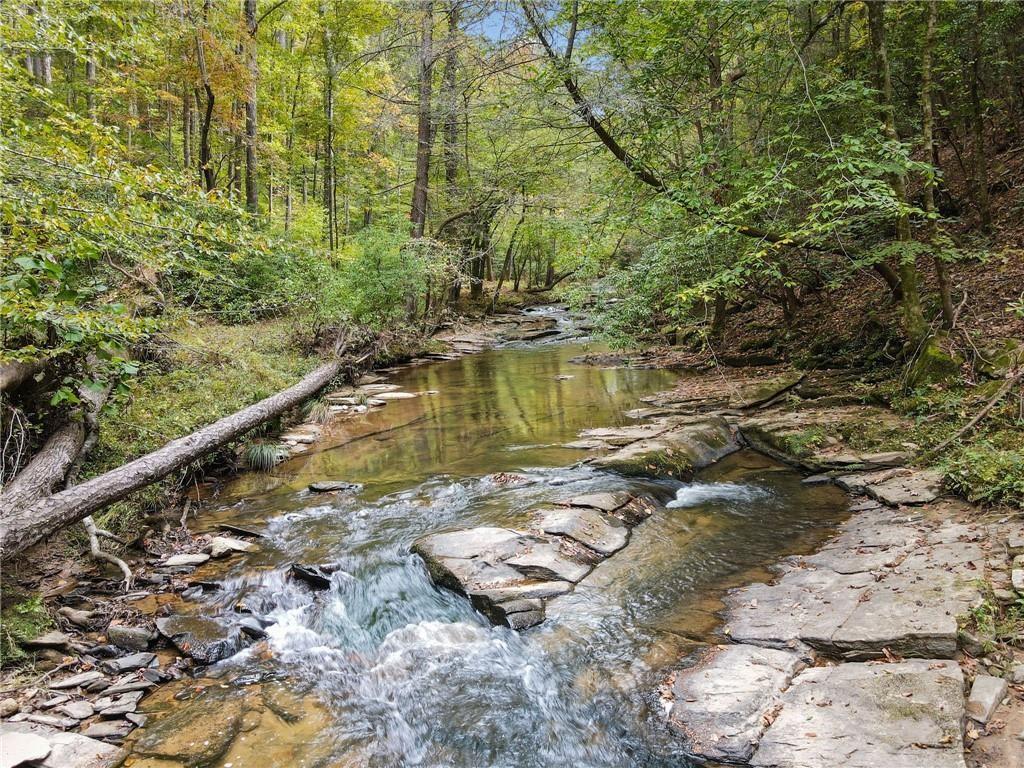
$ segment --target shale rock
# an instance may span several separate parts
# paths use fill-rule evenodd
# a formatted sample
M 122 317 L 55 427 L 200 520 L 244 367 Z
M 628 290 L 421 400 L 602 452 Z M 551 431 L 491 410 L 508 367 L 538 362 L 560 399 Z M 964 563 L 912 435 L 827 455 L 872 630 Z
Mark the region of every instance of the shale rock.
M 36 724 L 2 722 L 0 726 L 0 741 L 3 745 L 3 765 L 8 765 L 9 749 L 13 739 L 29 736 L 44 740 L 49 749 L 48 753 L 31 765 L 41 768 L 111 768 L 121 762 L 122 754 L 120 749 L 109 744 L 74 733 L 64 732 Z M 35 751 L 39 751 L 38 743 Z M 12 761 L 10 765 L 18 765 Z
M 964 714 L 962 673 L 956 663 L 914 660 L 891 664 L 852 663 L 809 669 L 799 674 L 781 698 L 781 711 L 766 731 L 749 764 L 755 768 L 876 768 L 882 765 L 903 768 L 965 768 L 961 727 Z
M 769 715 L 794 676 L 805 665 L 798 653 L 742 645 L 716 646 L 705 650 L 694 666 L 678 674 L 673 689 L 673 701 L 669 717 L 670 726 L 683 737 L 685 750 L 703 760 L 746 763 L 753 754 L 763 732 Z
M 212 618 L 201 616 L 177 615 L 156 619 L 157 630 L 179 649 L 181 653 L 192 658 L 201 664 L 212 664 L 229 657 L 236 653 L 249 643 L 249 638 L 236 627 L 228 627 Z

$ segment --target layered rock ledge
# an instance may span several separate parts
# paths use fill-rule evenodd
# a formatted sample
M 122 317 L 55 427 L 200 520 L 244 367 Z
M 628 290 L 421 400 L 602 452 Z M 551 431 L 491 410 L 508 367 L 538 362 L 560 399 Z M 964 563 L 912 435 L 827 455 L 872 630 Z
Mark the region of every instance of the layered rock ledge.
M 415 542 L 412 550 L 422 558 L 434 583 L 469 597 L 475 608 L 496 624 L 519 630 L 537 625 L 544 620 L 546 602 L 570 591 L 599 563 L 627 546 L 631 529 L 651 515 L 654 506 L 650 500 L 624 493 L 594 493 L 574 497 L 553 507 L 534 512 L 528 531 L 497 527 L 482 527 L 428 535 Z

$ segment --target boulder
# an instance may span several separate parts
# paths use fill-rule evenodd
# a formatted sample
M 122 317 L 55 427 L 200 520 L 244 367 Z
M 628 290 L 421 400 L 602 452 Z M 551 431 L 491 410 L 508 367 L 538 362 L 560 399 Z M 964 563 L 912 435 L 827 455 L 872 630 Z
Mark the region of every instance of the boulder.
M 173 644 L 183 654 L 190 657 L 201 664 L 212 664 L 231 656 L 250 643 L 250 639 L 238 627 L 228 627 L 213 618 L 202 616 L 175 615 L 156 620 L 157 630 Z
M 942 345 L 943 338 L 933 336 L 922 346 L 917 356 L 909 366 L 906 377 L 907 386 L 911 389 L 924 386 L 959 380 L 963 361 L 959 356 L 945 350 Z
M 148 628 L 111 623 L 106 630 L 107 636 L 110 642 L 119 647 L 132 650 L 145 651 L 155 634 Z
M 673 730 L 683 737 L 684 750 L 702 760 L 735 763 L 744 763 L 749 761 L 763 733 L 770 714 L 795 674 L 805 666 L 798 653 L 743 645 L 728 645 L 709 648 L 702 652 L 695 665 L 677 674 L 673 687 L 669 723 Z
M 49 748 L 48 754 L 36 759 L 33 765 L 39 768 L 110 768 L 121 763 L 123 756 L 120 749 L 112 745 L 74 733 L 64 732 L 38 724 L 2 722 L 0 726 L 0 743 L 4 744 L 0 753 L 3 767 L 22 764 L 8 761 L 14 754 L 10 745 L 25 736 L 32 736 L 44 740 Z M 40 750 L 37 742 L 36 753 Z
M 962 674 L 955 662 L 915 660 L 889 664 L 851 663 L 802 671 L 781 698 L 781 710 L 765 732 L 749 764 L 754 768 L 877 768 L 965 768 L 961 725 L 964 715 Z

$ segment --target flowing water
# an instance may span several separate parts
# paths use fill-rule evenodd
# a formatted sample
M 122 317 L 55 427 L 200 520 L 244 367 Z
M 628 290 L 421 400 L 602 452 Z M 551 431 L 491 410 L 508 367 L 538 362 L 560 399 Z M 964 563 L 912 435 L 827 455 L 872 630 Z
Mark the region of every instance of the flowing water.
M 243 696 L 250 687 L 273 685 L 304 703 L 305 719 L 263 717 L 213 764 L 241 766 L 644 766 L 685 765 L 663 725 L 657 684 L 699 644 L 716 640 L 718 599 L 727 587 L 766 576 L 765 568 L 780 557 L 811 548 L 832 530 L 845 511 L 844 498 L 831 487 L 803 487 L 797 474 L 749 450 L 735 454 L 690 483 L 622 478 L 579 465 L 583 453 L 560 446 L 584 428 L 628 423 L 623 411 L 639 406 L 639 397 L 671 386 L 676 375 L 665 371 L 593 368 L 570 362 L 587 349 L 577 342 L 505 348 L 397 372 L 390 380 L 408 391 L 435 391 L 331 428 L 326 439 L 269 475 L 248 474 L 235 481 L 202 518 L 202 523 L 228 522 L 265 531 L 259 552 L 216 569 L 223 588 L 205 594 L 183 608 L 232 623 L 238 601 L 275 620 L 267 641 L 220 664 L 212 673 L 222 696 Z M 667 505 L 634 530 L 629 547 L 596 568 L 572 593 L 549 603 L 547 621 L 523 634 L 490 626 L 461 596 L 435 588 L 409 545 L 425 533 L 479 525 L 521 525 L 536 506 L 583 492 L 613 489 L 649 492 Z M 316 593 L 284 576 L 290 562 L 336 564 L 330 590 Z M 315 480 L 345 480 L 365 484 L 359 494 L 315 495 L 304 489 Z M 149 705 L 155 721 L 185 705 L 159 693 Z M 514 473 L 519 479 L 506 483 L 494 473 Z M 136 756 L 128 765 L 148 764 Z

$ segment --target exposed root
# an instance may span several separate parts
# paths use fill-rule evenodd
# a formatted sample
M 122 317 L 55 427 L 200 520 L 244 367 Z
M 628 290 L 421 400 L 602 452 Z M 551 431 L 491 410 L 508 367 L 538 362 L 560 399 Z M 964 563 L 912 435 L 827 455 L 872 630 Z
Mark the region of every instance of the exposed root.
M 89 536 L 91 554 L 94 558 L 108 562 L 118 567 L 124 576 L 123 583 L 126 592 L 130 589 L 134 578 L 132 571 L 122 559 L 102 549 L 99 541 L 100 537 L 107 538 L 122 544 L 124 543 L 120 538 L 108 531 L 97 526 L 91 515 L 83 519 L 83 524 Z

